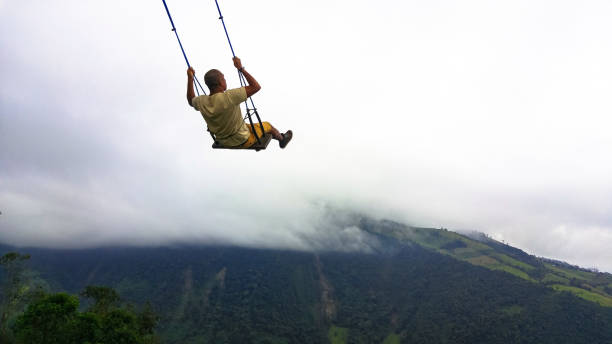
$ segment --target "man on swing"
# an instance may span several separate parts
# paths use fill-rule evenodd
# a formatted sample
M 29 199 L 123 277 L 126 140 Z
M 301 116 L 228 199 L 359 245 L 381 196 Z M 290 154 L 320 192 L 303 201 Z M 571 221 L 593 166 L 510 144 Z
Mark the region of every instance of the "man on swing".
M 227 90 L 227 85 L 224 76 L 219 70 L 213 69 L 207 72 L 203 78 L 210 91 L 210 95 L 195 96 L 193 82 L 195 71 L 191 66 L 187 71 L 188 80 L 187 87 L 187 99 L 190 106 L 201 112 L 208 126 L 209 131 L 215 135 L 217 141 L 225 147 L 238 148 L 248 148 L 257 142 L 252 126 L 244 122 L 239 105 L 262 88 L 258 83 L 243 67 L 239 58 L 234 56 L 233 61 L 234 65 L 244 76 L 248 84 L 244 87 Z M 269 133 L 275 139 L 279 141 L 280 147 L 284 149 L 292 138 L 292 130 L 282 134 L 268 122 L 262 122 L 264 130 L 262 134 L 259 123 L 254 126 L 259 138 Z

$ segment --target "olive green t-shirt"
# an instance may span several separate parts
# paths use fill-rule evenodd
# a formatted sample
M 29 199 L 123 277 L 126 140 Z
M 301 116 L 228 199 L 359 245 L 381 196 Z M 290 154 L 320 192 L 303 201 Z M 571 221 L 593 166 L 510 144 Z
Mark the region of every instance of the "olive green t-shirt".
M 192 99 L 192 106 L 201 113 L 208 126 L 208 128 L 215 136 L 220 144 L 228 147 L 241 145 L 248 139 L 250 132 L 242 117 L 239 104 L 247 99 L 246 91 L 244 87 L 235 89 L 231 89 L 221 93 L 217 93 L 210 96 L 206 95 L 197 96 Z

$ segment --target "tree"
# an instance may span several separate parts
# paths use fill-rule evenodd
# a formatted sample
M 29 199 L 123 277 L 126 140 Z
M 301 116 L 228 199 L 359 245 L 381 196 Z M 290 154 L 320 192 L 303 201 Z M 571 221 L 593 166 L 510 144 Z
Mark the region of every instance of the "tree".
M 10 323 L 18 313 L 22 311 L 26 304 L 34 297 L 40 294 L 38 290 L 32 288 L 25 273 L 26 269 L 25 264 L 30 258 L 30 254 L 20 254 L 16 252 L 10 252 L 0 257 L 0 264 L 3 271 L 2 285 L 0 289 L 0 342 L 10 342 L 12 337 L 10 329 Z
M 100 314 L 104 314 L 108 313 L 111 309 L 117 307 L 120 300 L 118 293 L 113 289 L 108 287 L 98 286 L 87 286 L 81 295 L 88 298 L 92 298 L 94 301 L 93 307 L 92 305 L 89 311 Z
M 92 335 L 94 331 L 87 331 L 89 335 L 84 336 L 80 333 L 80 329 L 77 309 L 79 304 L 77 297 L 62 293 L 48 295 L 30 304 L 24 313 L 17 320 L 15 324 L 14 330 L 17 343 L 75 343 L 78 337 L 90 337 L 88 338 L 78 338 L 87 340 L 92 339 Z M 85 328 L 91 329 L 91 325 Z
M 94 304 L 85 312 L 78 312 L 79 301 L 77 296 L 60 293 L 47 295 L 29 305 L 25 312 L 16 321 L 14 330 L 17 343 L 107 343 L 146 344 L 159 342 L 154 333 L 154 329 L 158 322 L 158 318 L 147 305 L 141 313 L 130 307 L 121 307 L 119 295 L 112 288 L 95 286 L 89 286 L 80 294 L 94 299 Z

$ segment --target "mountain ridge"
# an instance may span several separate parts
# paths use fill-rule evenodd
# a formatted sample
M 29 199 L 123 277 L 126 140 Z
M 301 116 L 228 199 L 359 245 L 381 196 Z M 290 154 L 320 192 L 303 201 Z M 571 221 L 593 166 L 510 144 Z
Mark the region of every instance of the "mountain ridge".
M 399 240 L 409 241 L 439 253 L 449 255 L 454 258 L 493 270 L 501 270 L 526 280 L 536 283 L 540 283 L 560 291 L 567 291 L 589 301 L 595 302 L 603 306 L 612 307 L 612 274 L 579 267 L 562 261 L 531 255 L 518 248 L 498 241 L 479 231 L 476 240 L 468 235 L 443 229 L 410 226 L 389 220 L 381 220 L 377 226 L 370 218 L 363 218 L 359 221 L 366 232 L 380 233 L 395 237 Z
M 89 284 L 111 286 L 127 301 L 139 305 L 150 302 L 162 318 L 158 330 L 165 343 L 366 343 L 421 343 L 425 342 L 482 343 L 612 343 L 612 310 L 583 292 L 609 281 L 609 274 L 587 272 L 556 266 L 501 243 L 476 241 L 466 236 L 443 229 L 411 227 L 397 222 L 360 217 L 354 217 L 343 225 L 365 232 L 372 241 L 365 251 L 328 250 L 308 251 L 280 250 L 204 245 L 174 245 L 170 247 L 110 247 L 77 250 L 27 249 L 36 280 L 46 283 L 46 290 L 78 293 Z M 549 275 L 561 277 L 572 275 L 574 285 L 551 279 Z M 14 248 L 0 245 L 0 253 Z
M 417 245 L 435 252 L 451 256 L 456 259 L 492 270 L 500 270 L 531 282 L 543 284 L 556 290 L 570 292 L 581 298 L 612 308 L 612 274 L 574 265 L 564 261 L 531 255 L 518 248 L 494 239 L 484 233 L 475 231 L 464 233 L 451 231 L 445 228 L 417 227 L 386 219 L 378 220 L 358 214 L 352 214 L 344 217 L 340 225 L 345 228 L 355 227 L 366 233 L 373 235 L 377 242 L 366 249 L 379 253 L 392 254 L 404 245 Z M 8 245 L 0 243 L 0 252 L 18 248 Z M 189 244 L 174 244 L 160 247 L 189 247 Z M 328 248 L 323 248 L 312 252 L 326 252 L 335 250 Z M 123 246 L 111 245 L 107 247 L 121 248 Z M 20 249 L 28 250 L 33 248 L 25 247 Z M 130 248 L 134 246 L 124 246 Z

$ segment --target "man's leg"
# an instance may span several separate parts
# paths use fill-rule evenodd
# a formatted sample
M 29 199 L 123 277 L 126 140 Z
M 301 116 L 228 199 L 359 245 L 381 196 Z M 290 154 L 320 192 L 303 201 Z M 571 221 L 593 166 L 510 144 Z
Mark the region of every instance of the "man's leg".
M 273 138 L 279 141 L 279 145 L 281 148 L 285 148 L 286 146 L 292 138 L 292 131 L 288 130 L 286 133 L 282 134 L 268 122 L 263 122 L 264 128 L 266 133 L 268 133 L 272 134 Z
M 262 122 L 264 129 L 264 134 L 271 134 L 273 138 L 279 142 L 279 147 L 284 148 L 288 144 L 292 137 L 292 131 L 290 130 L 283 134 L 281 133 L 274 127 L 268 122 Z M 263 136 L 259 123 L 254 124 L 255 130 L 258 136 L 261 137 Z M 252 132 L 252 126 L 248 125 L 249 129 Z M 253 132 L 250 134 L 253 136 Z M 250 140 L 253 140 L 253 137 Z
M 274 127 L 268 122 L 264 122 L 262 123 L 264 126 L 265 132 L 268 133 L 272 134 L 273 138 L 279 141 L 280 141 L 283 139 L 283 135 Z

